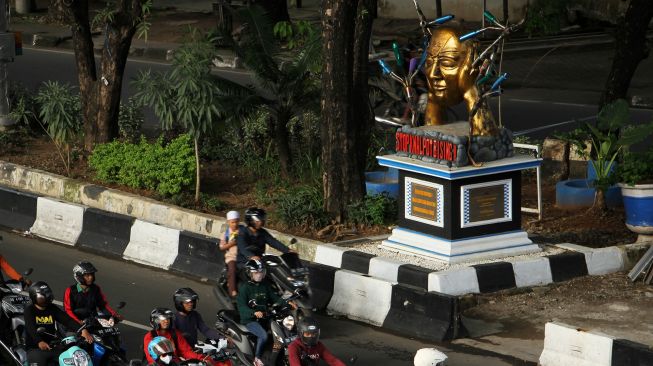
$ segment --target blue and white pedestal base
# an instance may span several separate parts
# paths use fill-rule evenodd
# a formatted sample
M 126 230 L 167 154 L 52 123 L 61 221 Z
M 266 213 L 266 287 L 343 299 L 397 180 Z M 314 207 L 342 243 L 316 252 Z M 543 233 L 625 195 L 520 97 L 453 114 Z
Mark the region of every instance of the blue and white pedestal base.
M 526 231 L 520 231 L 455 240 L 448 240 L 402 228 L 395 228 L 389 238 L 383 241 L 380 247 L 388 250 L 414 254 L 444 261 L 450 263 L 458 263 L 483 259 L 490 259 L 538 252 L 542 250 L 529 239 Z
M 541 160 L 524 154 L 486 163 L 481 166 L 449 167 L 403 156 L 386 155 L 377 157 L 380 165 L 399 170 L 398 226 L 381 246 L 386 249 L 433 258 L 452 263 L 509 256 L 536 252 L 541 249 L 531 241 L 521 227 L 521 170 L 539 167 Z

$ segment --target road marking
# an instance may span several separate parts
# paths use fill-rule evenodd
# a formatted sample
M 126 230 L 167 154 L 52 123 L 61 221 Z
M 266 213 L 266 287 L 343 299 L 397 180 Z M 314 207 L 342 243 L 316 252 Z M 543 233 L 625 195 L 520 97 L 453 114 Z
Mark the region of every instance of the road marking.
M 596 108 L 596 105 L 586 104 L 573 103 L 559 102 L 554 102 L 551 104 L 558 105 L 568 106 L 587 107 L 591 107 Z
M 528 103 L 544 103 L 543 101 L 537 100 L 528 100 L 512 98 L 505 98 L 509 101 L 521 102 Z
M 144 325 L 127 320 L 122 320 L 120 323 L 139 329 L 147 331 L 151 330 L 153 328 Z M 54 299 L 53 303 L 59 306 L 64 306 L 62 302 Z
M 548 129 L 568 124 L 584 122 L 592 120 L 596 118 L 596 115 L 592 115 L 584 118 L 570 120 L 552 124 L 542 126 L 526 130 L 518 131 L 513 133 L 514 136 L 520 136 L 525 135 L 530 133 Z

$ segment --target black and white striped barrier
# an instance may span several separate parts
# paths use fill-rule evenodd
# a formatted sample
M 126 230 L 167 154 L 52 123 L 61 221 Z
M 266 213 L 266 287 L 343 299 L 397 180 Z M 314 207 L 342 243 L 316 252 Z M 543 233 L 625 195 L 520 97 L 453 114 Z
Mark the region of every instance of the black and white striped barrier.
M 653 351 L 651 347 L 624 339 L 620 339 L 597 332 L 588 331 L 560 323 L 551 322 L 546 324 L 545 331 L 544 349 L 539 359 L 539 365 L 544 366 L 648 366 L 653 365 Z

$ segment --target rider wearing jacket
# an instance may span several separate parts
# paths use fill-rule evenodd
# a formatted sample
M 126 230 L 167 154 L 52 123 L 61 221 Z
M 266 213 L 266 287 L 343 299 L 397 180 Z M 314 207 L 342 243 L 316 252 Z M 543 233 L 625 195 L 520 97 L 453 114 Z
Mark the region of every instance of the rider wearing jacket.
M 64 296 L 64 307 L 67 314 L 72 318 L 78 322 L 95 313 L 98 309 L 106 311 L 117 320 L 123 319 L 118 313 L 109 306 L 106 298 L 100 287 L 94 283 L 95 279 L 96 268 L 89 261 L 81 261 L 74 266 L 73 273 L 76 283 L 66 289 Z
M 298 326 L 299 337 L 292 342 L 288 347 L 288 359 L 291 366 L 316 366 L 320 364 L 320 360 L 324 360 L 329 366 L 346 366 L 343 362 L 337 358 L 325 347 L 323 343 L 319 341 L 320 331 L 319 327 L 315 319 L 309 317 L 303 319 Z
M 31 284 L 30 280 L 23 277 L 6 261 L 4 257 L 0 253 L 0 284 L 4 284 L 5 280 L 2 274 L 3 270 L 9 278 L 15 280 L 23 282 L 27 285 Z M 11 338 L 11 328 L 10 319 L 6 317 L 0 311 L 0 340 L 4 343 L 10 343 L 9 341 Z M 4 294 L 0 293 L 0 301 L 2 298 Z
M 191 347 L 185 339 L 180 331 L 176 330 L 173 326 L 174 312 L 166 308 L 156 308 L 152 310 L 150 317 L 150 324 L 153 329 L 149 332 L 145 334 L 143 346 L 146 357 L 149 364 L 156 363 L 150 354 L 148 347 L 151 341 L 155 338 L 159 336 L 167 338 L 173 343 L 175 352 L 173 356 L 188 359 L 193 359 L 204 360 L 211 366 L 231 366 L 231 361 L 219 362 L 213 360 L 193 351 Z
M 268 231 L 264 229 L 266 217 L 265 210 L 254 207 L 246 210 L 245 215 L 245 220 L 247 227 L 240 226 L 237 238 L 237 246 L 238 250 L 237 259 L 237 265 L 239 269 L 243 269 L 249 259 L 260 259 L 259 254 L 265 252 L 265 248 L 266 244 L 286 254 L 291 250 L 285 245 L 273 237 Z M 258 253 L 252 252 L 249 247 L 256 247 Z
M 208 327 L 200 314 L 196 309 L 199 298 L 198 294 L 190 288 L 180 288 L 173 294 L 173 301 L 178 314 L 174 319 L 174 328 L 182 333 L 186 340 L 191 346 L 197 344 L 198 336 L 198 330 L 207 338 L 218 340 L 222 338 L 218 332 Z
M 58 355 L 57 351 L 52 350 L 49 343 L 54 339 L 52 335 L 56 335 L 58 331 L 57 324 L 61 324 L 69 331 L 76 331 L 81 325 L 71 318 L 63 311 L 52 303 L 53 299 L 52 291 L 46 282 L 38 281 L 29 287 L 29 297 L 33 303 L 25 308 L 24 315 L 26 335 L 25 344 L 28 355 L 27 354 L 29 365 L 45 366 L 52 362 L 56 362 Z M 84 329 L 81 333 L 88 343 L 92 343 L 93 339 L 88 330 Z M 42 333 L 36 332 L 38 328 L 44 328 L 46 332 Z

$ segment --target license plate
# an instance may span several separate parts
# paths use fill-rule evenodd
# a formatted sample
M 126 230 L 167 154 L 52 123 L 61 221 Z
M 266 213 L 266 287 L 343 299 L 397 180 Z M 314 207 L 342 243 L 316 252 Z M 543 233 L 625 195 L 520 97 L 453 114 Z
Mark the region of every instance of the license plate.
M 98 329 L 95 333 L 100 336 L 119 335 L 120 335 L 120 331 L 117 327 L 113 327 L 111 328 L 104 328 Z

